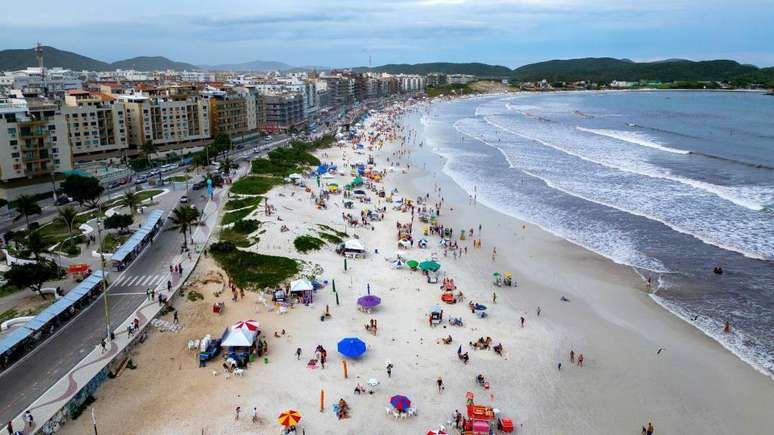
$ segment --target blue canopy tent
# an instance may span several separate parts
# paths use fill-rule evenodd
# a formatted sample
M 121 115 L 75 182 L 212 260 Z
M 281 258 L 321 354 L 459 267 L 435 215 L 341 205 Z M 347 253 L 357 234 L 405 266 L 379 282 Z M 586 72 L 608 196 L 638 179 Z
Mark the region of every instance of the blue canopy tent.
M 366 345 L 363 341 L 356 337 L 349 337 L 341 340 L 338 344 L 337 348 L 339 352 L 346 357 L 353 358 L 359 357 L 366 352 Z
M 0 342 L 0 356 L 11 350 L 19 344 L 31 336 L 35 332 L 22 326 L 14 330 L 3 338 Z

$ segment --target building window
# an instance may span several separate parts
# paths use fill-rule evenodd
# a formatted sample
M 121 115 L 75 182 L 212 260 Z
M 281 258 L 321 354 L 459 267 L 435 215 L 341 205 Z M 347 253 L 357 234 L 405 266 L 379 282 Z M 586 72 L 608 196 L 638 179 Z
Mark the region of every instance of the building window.
M 18 144 L 17 140 L 10 140 L 9 143 L 12 146 L 16 146 Z

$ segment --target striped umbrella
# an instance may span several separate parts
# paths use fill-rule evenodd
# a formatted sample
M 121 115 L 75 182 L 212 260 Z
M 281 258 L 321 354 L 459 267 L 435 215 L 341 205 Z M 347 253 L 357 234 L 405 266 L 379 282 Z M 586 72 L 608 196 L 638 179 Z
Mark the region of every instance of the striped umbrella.
M 279 424 L 286 427 L 294 426 L 298 424 L 301 419 L 301 415 L 298 411 L 292 410 L 287 410 L 279 415 L 278 420 Z

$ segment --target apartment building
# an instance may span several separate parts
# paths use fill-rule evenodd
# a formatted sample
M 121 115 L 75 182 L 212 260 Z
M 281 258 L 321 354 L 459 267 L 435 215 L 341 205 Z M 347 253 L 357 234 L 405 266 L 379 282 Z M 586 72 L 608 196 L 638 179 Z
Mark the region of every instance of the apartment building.
M 115 97 L 102 93 L 79 90 L 71 90 L 65 92 L 64 104 L 62 110 L 67 128 L 67 134 L 72 152 L 76 159 L 80 157 L 94 158 L 110 153 L 127 149 L 129 144 L 123 104 L 116 101 Z
M 144 93 L 138 92 L 118 96 L 118 100 L 122 103 L 126 113 L 126 122 L 130 147 L 140 149 L 145 142 L 152 142 L 158 146 L 182 145 L 202 142 L 210 137 L 210 127 L 209 102 L 205 99 L 195 95 L 176 94 L 172 96 L 150 96 Z
M 395 76 L 398 82 L 400 91 L 406 93 L 414 92 L 418 92 L 424 90 L 425 86 L 425 77 L 420 75 L 409 75 L 402 74 Z
M 265 121 L 263 125 L 259 126 L 263 131 L 272 132 L 283 132 L 292 129 L 298 129 L 303 127 L 305 121 L 304 110 L 304 99 L 302 93 L 279 93 L 275 94 L 261 94 L 256 97 L 262 107 Z
M 42 177 L 49 178 L 53 173 L 73 169 L 70 149 L 67 139 L 67 127 L 57 105 L 46 100 L 30 100 L 11 98 L 0 98 L 0 182 L 4 182 Z M 5 190 L 6 186 L 0 186 Z
M 202 92 L 202 96 L 208 101 L 209 105 L 210 129 L 211 135 L 215 136 L 221 133 L 225 133 L 232 137 L 236 136 L 240 136 L 249 131 L 247 119 L 247 104 L 246 97 L 235 93 L 231 93 L 217 89 L 209 88 Z

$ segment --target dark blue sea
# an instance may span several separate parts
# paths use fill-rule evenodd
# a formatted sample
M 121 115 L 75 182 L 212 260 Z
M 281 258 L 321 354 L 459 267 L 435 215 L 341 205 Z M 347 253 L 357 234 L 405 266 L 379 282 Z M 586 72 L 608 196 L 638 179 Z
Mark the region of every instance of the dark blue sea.
M 603 92 L 524 94 L 475 98 L 435 104 L 424 109 L 421 119 L 426 143 L 449 160 L 444 170 L 472 195 L 475 191 L 481 203 L 538 225 L 548 231 L 619 263 L 633 268 L 645 279 L 653 279 L 653 298 L 664 307 L 699 328 L 760 371 L 774 377 L 774 97 L 759 93 L 723 92 Z M 721 333 L 726 319 L 734 326 L 732 334 Z M 712 273 L 715 266 L 722 267 L 723 275 Z

